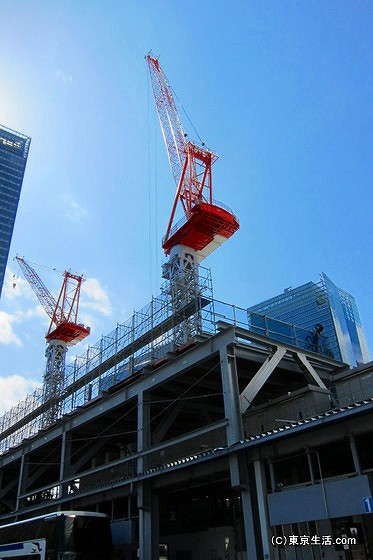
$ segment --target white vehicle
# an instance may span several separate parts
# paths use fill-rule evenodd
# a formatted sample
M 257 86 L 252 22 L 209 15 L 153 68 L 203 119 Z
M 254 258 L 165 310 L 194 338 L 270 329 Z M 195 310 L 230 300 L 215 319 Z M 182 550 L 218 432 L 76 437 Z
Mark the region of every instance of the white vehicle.
M 40 516 L 0 526 L 0 560 L 11 558 L 15 560 L 110 560 L 112 552 L 112 546 L 110 520 L 106 515 L 92 512 L 68 511 L 61 511 Z

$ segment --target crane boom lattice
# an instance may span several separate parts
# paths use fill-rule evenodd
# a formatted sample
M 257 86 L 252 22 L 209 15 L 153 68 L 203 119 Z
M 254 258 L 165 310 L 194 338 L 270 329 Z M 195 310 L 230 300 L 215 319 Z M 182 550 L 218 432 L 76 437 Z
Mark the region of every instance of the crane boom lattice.
M 56 300 L 51 294 L 39 276 L 30 264 L 23 258 L 16 256 L 16 259 L 25 278 L 36 295 L 40 303 L 51 320 L 53 316 L 54 316 L 57 304 Z M 58 314 L 62 314 L 62 310 L 58 310 Z
M 149 53 L 147 57 L 155 102 L 159 118 L 161 128 L 171 168 L 176 184 L 178 184 L 180 179 L 185 158 L 186 136 L 181 122 L 178 113 L 171 88 L 157 58 L 152 57 Z

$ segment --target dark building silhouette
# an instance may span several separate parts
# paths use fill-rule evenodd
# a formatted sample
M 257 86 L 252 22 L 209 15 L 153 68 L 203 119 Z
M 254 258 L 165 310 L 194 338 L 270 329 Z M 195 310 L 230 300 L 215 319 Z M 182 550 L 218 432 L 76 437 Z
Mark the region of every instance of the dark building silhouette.
M 31 139 L 26 136 L 1 125 L 0 126 L 0 297 L 1 294 L 11 241 L 25 170 L 29 149 Z

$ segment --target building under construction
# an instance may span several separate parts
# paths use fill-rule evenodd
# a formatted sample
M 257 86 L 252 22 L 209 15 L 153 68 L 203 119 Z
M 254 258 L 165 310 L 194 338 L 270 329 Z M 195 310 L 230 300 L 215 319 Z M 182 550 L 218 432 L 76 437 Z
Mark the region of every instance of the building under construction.
M 294 558 L 294 538 L 305 558 L 368 558 L 373 546 L 373 535 L 366 503 L 371 494 L 372 446 L 373 433 L 369 421 L 373 408 L 372 363 L 352 369 L 332 358 L 325 342 L 317 349 L 309 345 L 312 333 L 272 320 L 270 332 L 263 316 L 263 333 L 258 333 L 258 315 L 255 319 L 255 333 L 251 328 L 252 316 L 248 311 L 212 299 L 209 274 L 200 280 L 201 297 L 176 317 L 167 294 L 155 299 L 81 356 L 68 369 L 57 418 L 47 426 L 45 420 L 50 404 L 43 399 L 42 388 L 1 418 L 1 523 L 62 509 L 104 511 L 111 517 L 115 547 L 127 558 L 204 558 Z M 175 348 L 172 342 L 181 323 L 193 317 L 198 329 L 187 345 Z M 358 538 L 354 544 L 336 544 L 350 538 L 357 530 Z
M 373 557 L 372 500 L 373 432 L 369 422 L 373 417 L 373 363 L 352 368 L 339 360 L 321 330 L 308 330 L 214 299 L 210 272 L 199 265 L 202 260 L 238 230 L 239 222 L 230 210 L 213 200 L 211 167 L 218 156 L 188 140 L 178 117 L 171 90 L 156 58 L 147 56 L 158 112 L 177 191 L 163 246 L 169 258 L 163 269 L 164 285 L 160 295 L 72 362 L 61 367 L 63 351 L 58 359 L 47 351 L 47 373 L 42 387 L 2 417 L 0 443 L 0 525 L 58 510 L 100 511 L 110 516 L 116 558 L 151 560 L 293 560 L 367 560 Z M 61 312 L 50 340 L 59 345 L 66 316 Z M 176 208 L 182 205 L 184 217 L 175 224 Z

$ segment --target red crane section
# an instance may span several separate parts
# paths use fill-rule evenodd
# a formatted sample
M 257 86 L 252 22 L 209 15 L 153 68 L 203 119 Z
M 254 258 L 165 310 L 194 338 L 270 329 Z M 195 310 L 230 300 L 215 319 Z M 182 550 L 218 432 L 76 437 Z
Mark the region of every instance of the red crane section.
M 199 262 L 235 233 L 239 228 L 238 220 L 229 208 L 213 200 L 212 191 L 212 165 L 218 159 L 217 155 L 205 147 L 188 140 L 179 117 L 171 88 L 157 58 L 148 53 L 147 59 L 156 106 L 172 172 L 177 186 L 176 193 L 167 229 L 162 244 L 165 253 L 169 254 L 172 247 L 179 244 L 193 248 L 196 252 Z M 183 207 L 184 217 L 174 225 L 175 214 L 179 204 Z
M 78 322 L 78 314 L 81 285 L 83 281 L 83 277 L 65 271 L 63 275 L 63 281 L 58 299 L 56 301 L 44 284 L 39 276 L 29 263 L 19 256 L 15 257 L 26 279 L 35 293 L 44 309 L 51 320 L 49 328 L 46 337 L 46 341 L 55 340 L 60 340 L 64 342 L 69 346 L 73 346 L 90 334 L 90 328 Z

